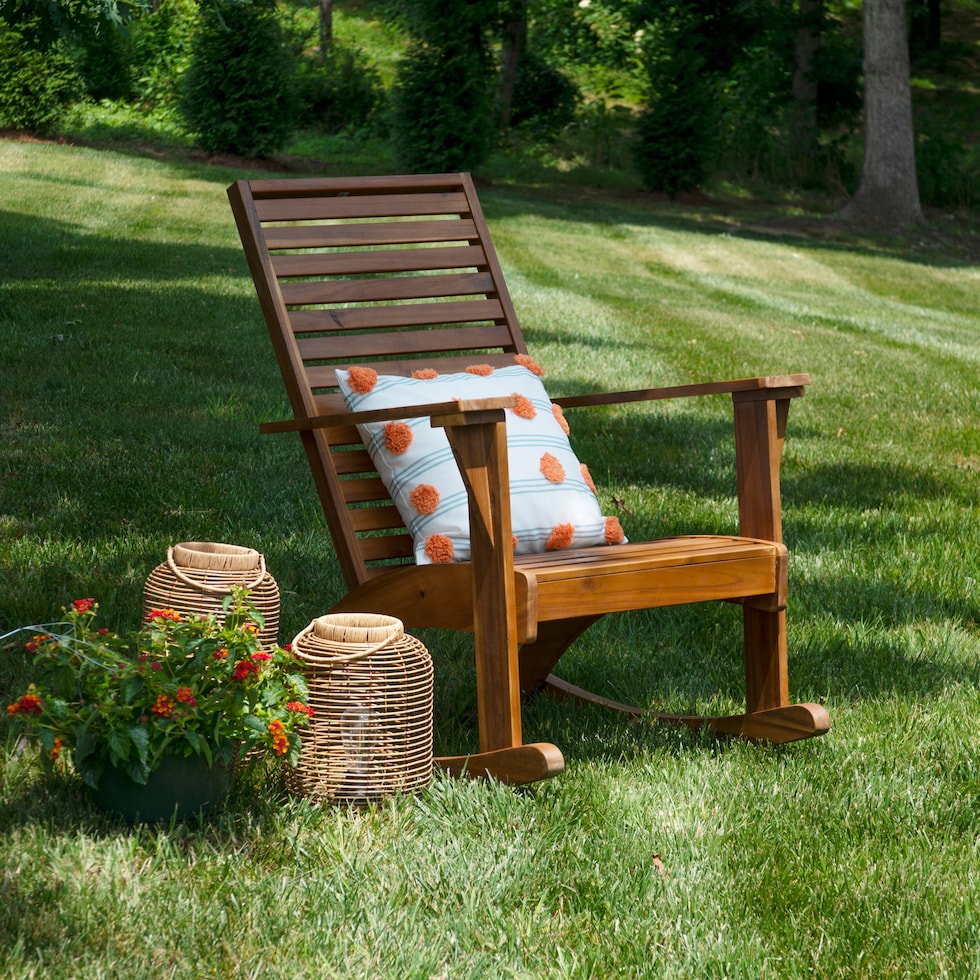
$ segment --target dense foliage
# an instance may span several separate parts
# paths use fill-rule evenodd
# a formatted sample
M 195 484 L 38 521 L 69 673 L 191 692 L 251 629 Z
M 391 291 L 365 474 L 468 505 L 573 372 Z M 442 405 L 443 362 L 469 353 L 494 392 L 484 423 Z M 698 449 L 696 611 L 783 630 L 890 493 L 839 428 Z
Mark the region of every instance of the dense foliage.
M 58 132 L 79 99 L 135 107 L 178 128 L 206 150 L 268 156 L 309 132 L 388 141 L 387 155 L 402 169 L 480 168 L 499 150 L 555 161 L 562 167 L 618 168 L 631 182 L 672 193 L 722 180 L 755 181 L 842 193 L 855 188 L 862 158 L 862 43 L 859 5 L 845 0 L 747 0 L 735 4 L 717 0 L 382 0 L 333 5 L 333 40 L 325 43 L 320 4 L 307 0 L 0 0 L 3 51 L 13 52 L 0 63 L 0 126 Z M 934 2 L 911 0 L 909 10 L 920 192 L 926 204 L 971 207 L 980 200 L 980 154 L 975 109 L 966 80 L 976 74 L 977 44 L 959 40 L 948 27 L 969 1 L 957 0 L 940 10 Z
M 203 7 L 185 83 L 182 111 L 188 127 L 201 147 L 210 152 L 224 152 L 249 156 L 264 156 L 282 149 L 292 130 L 293 105 L 290 90 L 291 66 L 273 0 L 212 0 Z

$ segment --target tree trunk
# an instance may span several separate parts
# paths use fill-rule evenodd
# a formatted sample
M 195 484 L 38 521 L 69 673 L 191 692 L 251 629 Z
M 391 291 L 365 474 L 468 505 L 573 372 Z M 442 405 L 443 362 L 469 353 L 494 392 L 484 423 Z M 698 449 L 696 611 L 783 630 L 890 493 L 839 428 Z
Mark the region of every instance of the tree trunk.
M 818 93 L 816 69 L 816 59 L 820 46 L 823 15 L 823 0 L 800 0 L 796 44 L 795 67 L 792 83 L 793 105 L 789 135 L 791 156 L 794 173 L 797 178 L 804 176 L 813 168 L 817 137 L 817 101 Z
M 873 227 L 901 229 L 923 221 L 916 179 L 915 148 L 912 120 L 909 56 L 906 28 L 905 0 L 864 0 L 863 14 L 865 147 L 863 173 L 856 193 L 840 212 L 840 216 Z
M 527 18 L 527 0 L 513 0 L 508 6 L 508 13 L 504 21 L 501 49 L 501 61 L 496 100 L 497 117 L 501 130 L 505 130 L 509 124 L 520 58 L 526 43 L 528 25 Z
M 321 64 L 325 63 L 326 59 L 327 51 L 332 41 L 333 36 L 332 27 L 332 14 L 333 0 L 319 0 L 319 55 Z

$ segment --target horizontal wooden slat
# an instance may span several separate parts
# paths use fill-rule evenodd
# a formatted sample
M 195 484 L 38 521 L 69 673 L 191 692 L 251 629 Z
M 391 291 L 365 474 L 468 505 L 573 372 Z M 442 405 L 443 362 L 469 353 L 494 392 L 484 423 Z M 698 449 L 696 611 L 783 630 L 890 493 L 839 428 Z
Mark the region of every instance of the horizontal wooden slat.
M 256 199 L 254 204 L 261 222 L 306 220 L 313 221 L 336 218 L 375 218 L 420 216 L 442 214 L 468 214 L 469 207 L 465 194 L 452 192 L 428 193 L 422 194 L 359 195 L 346 195 L 315 197 Z
M 344 500 L 349 504 L 388 500 L 388 492 L 379 476 L 349 479 L 341 481 Z
M 396 509 L 393 505 L 355 508 L 349 510 L 349 520 L 356 533 L 370 531 L 395 529 L 404 527 L 404 522 Z
M 457 246 L 386 249 L 358 252 L 307 253 L 279 255 L 272 257 L 273 269 L 279 278 L 345 275 L 389 274 L 408 272 L 422 272 L 430 270 L 459 269 L 486 266 L 485 250 L 478 246 L 459 245 Z
M 536 577 L 541 581 L 580 576 L 583 567 L 587 567 L 589 576 L 615 574 L 624 567 L 661 567 L 696 564 L 747 557 L 775 557 L 784 552 L 784 547 L 771 541 L 733 536 L 705 535 L 687 535 L 637 543 L 576 549 L 515 557 L 515 565 L 533 565 Z
M 412 537 L 407 534 L 403 535 L 382 535 L 370 537 L 362 537 L 358 539 L 358 547 L 363 561 L 390 561 L 400 558 L 410 557 L 414 555 Z
M 497 300 L 465 300 L 429 303 L 371 306 L 358 306 L 339 309 L 300 311 L 290 315 L 290 324 L 298 335 L 313 330 L 326 332 L 376 330 L 397 330 L 401 328 L 451 324 L 484 324 L 504 318 L 502 308 Z M 308 354 L 306 345 L 316 342 L 299 340 L 299 344 L 305 360 L 338 356 L 328 350 L 331 343 L 341 344 L 343 338 L 319 338 L 319 347 L 323 349 L 322 353 Z M 365 344 L 363 334 L 358 334 L 366 348 L 381 348 L 385 350 L 414 349 L 404 343 L 405 335 L 399 334 L 394 347 L 386 346 L 373 338 Z M 418 349 L 425 350 L 445 349 L 445 343 L 432 347 L 432 337 Z M 419 331 L 423 335 L 432 331 Z
M 395 360 L 398 355 L 408 359 L 412 354 L 424 355 L 435 354 L 446 351 L 449 343 L 453 344 L 453 351 L 481 351 L 460 366 L 464 369 L 472 363 L 492 363 L 482 352 L 487 349 L 501 349 L 508 343 L 509 335 L 505 326 L 488 325 L 479 327 L 455 327 L 448 330 L 421 330 L 403 334 L 389 333 L 373 335 L 355 334 L 351 337 L 338 336 L 320 344 L 313 338 L 298 341 L 301 354 L 307 361 L 328 359 L 333 363 L 325 365 L 311 365 L 307 367 L 307 379 L 312 388 L 330 387 L 335 383 L 330 380 L 336 367 L 345 364 L 362 364 L 369 363 L 382 373 L 410 374 L 421 368 L 430 366 L 428 362 L 412 364 L 403 362 L 404 369 L 399 371 L 381 371 L 373 363 L 375 359 Z M 433 363 L 432 367 L 441 373 L 440 368 Z M 322 369 L 328 372 L 325 380 Z
M 249 191 L 254 200 L 305 197 L 342 193 L 348 196 L 367 195 L 371 196 L 384 193 L 404 194 L 407 189 L 434 191 L 440 190 L 457 191 L 463 186 L 462 175 L 458 173 L 437 174 L 381 175 L 346 177 L 312 177 L 259 179 L 247 182 Z
M 283 283 L 280 287 L 284 301 L 288 306 L 335 304 L 372 301 L 376 302 L 486 294 L 496 290 L 489 272 L 465 273 L 343 279 L 323 279 Z
M 374 221 L 361 223 L 325 224 L 302 224 L 286 226 L 267 226 L 264 230 L 267 248 L 273 251 L 287 249 L 344 247 L 476 240 L 478 236 L 473 220 L 449 216 L 417 221 Z
M 361 449 L 337 451 L 331 452 L 331 458 L 338 474 L 343 475 L 363 474 L 375 472 L 374 464 L 366 449 Z
M 424 356 L 414 360 L 393 360 L 375 361 L 366 357 L 356 361 L 307 367 L 307 376 L 310 387 L 318 392 L 337 387 L 335 370 L 339 368 L 347 368 L 354 364 L 368 364 L 380 374 L 390 374 L 408 376 L 422 368 L 431 368 L 441 375 L 461 372 L 474 363 L 487 364 L 498 367 L 514 365 L 514 353 L 487 353 L 481 349 L 476 352 L 459 356 L 430 357 Z

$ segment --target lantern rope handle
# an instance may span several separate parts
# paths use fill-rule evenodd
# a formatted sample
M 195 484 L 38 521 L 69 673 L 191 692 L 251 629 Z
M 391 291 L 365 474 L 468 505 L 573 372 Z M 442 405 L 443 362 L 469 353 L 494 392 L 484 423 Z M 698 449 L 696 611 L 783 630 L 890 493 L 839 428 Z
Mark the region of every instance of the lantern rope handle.
M 227 586 L 213 586 L 206 583 L 195 581 L 184 573 L 177 565 L 174 558 L 174 549 L 172 545 L 167 551 L 167 565 L 179 581 L 196 590 L 218 595 L 225 595 L 230 594 L 231 588 Z M 266 566 L 264 556 L 260 552 L 259 556 L 259 572 L 254 581 L 245 584 L 243 588 L 250 591 L 259 585 L 266 576 Z
M 400 624 L 393 627 L 388 635 L 379 642 L 369 645 L 364 649 L 348 654 L 333 654 L 323 657 L 303 651 L 302 654 L 297 654 L 302 661 L 317 664 L 353 663 L 368 657 L 382 650 L 403 633 L 403 628 Z M 307 627 L 298 633 L 292 642 L 292 648 L 295 654 L 299 648 L 300 641 L 314 629 L 317 620 L 313 620 Z M 360 647 L 364 644 L 355 644 Z

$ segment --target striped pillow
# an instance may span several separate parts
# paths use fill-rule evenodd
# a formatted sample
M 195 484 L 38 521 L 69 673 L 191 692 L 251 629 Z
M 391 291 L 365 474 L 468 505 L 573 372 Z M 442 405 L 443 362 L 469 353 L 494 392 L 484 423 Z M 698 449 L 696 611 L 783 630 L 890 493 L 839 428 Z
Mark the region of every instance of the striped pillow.
M 340 387 L 351 412 L 445 401 L 517 395 L 518 404 L 506 414 L 514 552 L 520 554 L 625 542 L 618 518 L 602 516 L 589 473 L 572 451 L 560 409 L 552 404 L 539 378 L 524 364 L 531 360 L 523 357 L 524 363 L 496 369 L 476 364 L 463 373 L 440 375 L 424 370 L 412 377 L 380 376 L 368 366 L 336 371 Z M 417 563 L 467 561 L 470 555 L 467 499 L 464 486 L 443 428 L 433 428 L 425 417 L 359 426 L 360 433 L 379 473 L 414 540 Z

